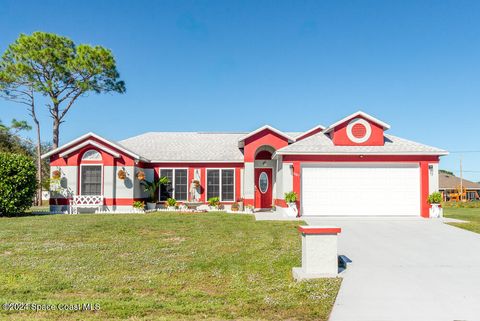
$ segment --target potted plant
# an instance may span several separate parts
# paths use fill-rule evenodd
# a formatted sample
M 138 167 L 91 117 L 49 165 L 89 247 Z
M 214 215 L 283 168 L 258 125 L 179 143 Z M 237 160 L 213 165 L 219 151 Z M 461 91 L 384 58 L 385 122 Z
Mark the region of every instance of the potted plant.
M 60 170 L 54 170 L 52 173 L 52 178 L 56 180 L 61 178 L 61 174 Z
M 246 205 L 245 208 L 245 212 L 249 213 L 253 213 L 254 211 L 254 206 L 252 205 Z
M 243 198 L 239 198 L 237 202 L 238 202 L 239 207 L 239 211 L 244 211 L 244 202 Z
M 231 211 L 237 212 L 239 209 L 239 204 L 236 202 L 234 202 L 231 206 Z
M 156 203 L 157 191 L 160 185 L 163 185 L 168 184 L 169 181 L 167 177 L 163 177 L 156 181 L 154 179 L 152 182 L 144 180 L 143 180 L 139 183 L 144 187 L 144 191 L 148 193 L 149 197 L 147 203 L 147 209 L 150 210 L 154 210 L 156 207 Z
M 138 180 L 142 181 L 145 180 L 145 173 L 143 171 L 139 171 L 136 176 Z
M 443 209 L 441 208 L 442 194 L 439 192 L 435 192 L 429 195 L 427 200 L 430 205 L 431 205 L 429 217 L 434 218 L 443 217 Z
M 143 211 L 145 206 L 143 201 L 135 201 L 134 200 L 133 205 L 134 210 L 139 211 L 137 212 Z
M 122 169 L 118 171 L 117 175 L 120 180 L 124 180 L 126 178 L 126 174 L 125 170 Z
M 210 210 L 217 210 L 220 203 L 219 197 L 212 197 L 208 199 L 208 205 L 209 203 Z
M 168 198 L 166 202 L 165 201 L 167 208 L 167 209 L 172 211 L 176 210 L 177 201 L 173 198 Z
M 292 217 L 296 217 L 298 213 L 298 210 L 296 204 L 298 197 L 296 193 L 292 191 L 285 193 L 284 199 L 288 206 L 287 212 L 287 216 Z

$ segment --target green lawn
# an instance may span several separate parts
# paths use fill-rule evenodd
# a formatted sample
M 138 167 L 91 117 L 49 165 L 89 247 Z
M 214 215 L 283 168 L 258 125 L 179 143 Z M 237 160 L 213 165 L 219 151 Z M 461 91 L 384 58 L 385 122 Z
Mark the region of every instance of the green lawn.
M 480 208 L 444 208 L 444 216 L 446 217 L 458 219 L 468 221 L 468 223 L 448 223 L 451 225 L 478 233 L 480 233 Z
M 298 283 L 292 280 L 291 267 L 300 266 L 301 242 L 296 227 L 300 222 L 255 222 L 253 216 L 214 213 L 194 214 L 163 213 L 159 214 L 95 215 L 49 215 L 7 218 L 0 218 L 0 302 L 14 302 L 59 304 L 100 303 L 100 311 L 60 312 L 0 312 L 0 320 L 109 320 L 118 319 L 141 320 L 327 320 L 340 285 L 340 279 L 327 279 Z

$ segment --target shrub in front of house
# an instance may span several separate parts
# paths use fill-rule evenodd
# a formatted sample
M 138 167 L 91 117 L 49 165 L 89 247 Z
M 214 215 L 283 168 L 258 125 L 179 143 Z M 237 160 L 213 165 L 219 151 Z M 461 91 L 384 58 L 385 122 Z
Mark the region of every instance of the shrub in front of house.
M 474 201 L 456 202 L 451 201 L 447 202 L 443 202 L 441 203 L 443 208 L 480 208 L 480 201 Z
M 166 205 L 169 207 L 174 207 L 178 204 L 177 203 L 176 199 L 172 198 L 168 198 L 166 202 Z
M 209 206 L 214 207 L 218 207 L 220 203 L 220 201 L 219 197 L 212 197 L 208 199 L 208 202 Z
M 234 202 L 231 206 L 231 210 L 234 211 L 239 211 L 239 204 L 236 202 Z
M 30 157 L 24 155 L 9 153 L 0 153 L 0 215 L 9 215 L 23 212 L 31 206 L 36 190 L 37 185 L 36 176 L 36 168 L 33 161 Z
M 133 207 L 137 209 L 144 209 L 145 205 L 143 201 L 134 201 L 133 203 Z

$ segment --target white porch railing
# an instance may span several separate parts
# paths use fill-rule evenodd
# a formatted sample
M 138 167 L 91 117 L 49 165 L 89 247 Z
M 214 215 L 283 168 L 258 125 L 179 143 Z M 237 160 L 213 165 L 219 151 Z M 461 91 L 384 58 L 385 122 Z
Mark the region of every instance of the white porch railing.
M 72 214 L 78 214 L 78 208 L 97 208 L 97 211 L 100 211 L 103 207 L 104 203 L 103 205 L 104 196 L 102 195 L 74 195 L 72 199 L 70 201 L 69 213 Z

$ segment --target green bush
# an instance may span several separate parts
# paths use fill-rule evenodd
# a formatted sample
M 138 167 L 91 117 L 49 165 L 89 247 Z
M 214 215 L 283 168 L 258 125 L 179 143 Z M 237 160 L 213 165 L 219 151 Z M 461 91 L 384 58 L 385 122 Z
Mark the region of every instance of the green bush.
M 212 197 L 208 199 L 208 202 L 209 206 L 218 206 L 220 203 L 219 197 Z
M 145 206 L 143 201 L 134 201 L 133 203 L 133 207 L 139 209 L 144 209 Z
M 442 203 L 442 207 L 447 208 L 480 208 L 480 201 L 472 201 L 458 202 L 454 202 L 450 201 L 448 202 L 444 202 Z
M 168 198 L 166 202 L 168 204 L 166 205 L 172 207 L 177 205 L 177 201 L 173 198 Z
M 439 192 L 434 192 L 428 196 L 428 200 L 427 200 L 429 204 L 440 204 L 442 201 L 442 194 Z
M 9 153 L 0 153 L 0 215 L 5 215 L 23 212 L 31 206 L 36 190 L 37 185 L 36 176 L 36 169 L 33 160 L 29 157 L 24 155 Z
M 293 203 L 296 202 L 298 197 L 296 193 L 292 191 L 285 193 L 284 199 L 285 197 L 285 202 L 289 203 Z

